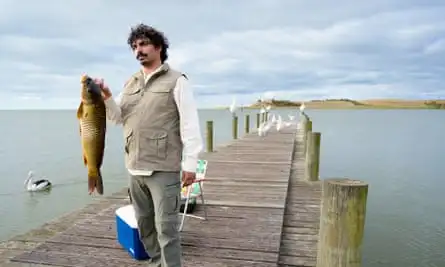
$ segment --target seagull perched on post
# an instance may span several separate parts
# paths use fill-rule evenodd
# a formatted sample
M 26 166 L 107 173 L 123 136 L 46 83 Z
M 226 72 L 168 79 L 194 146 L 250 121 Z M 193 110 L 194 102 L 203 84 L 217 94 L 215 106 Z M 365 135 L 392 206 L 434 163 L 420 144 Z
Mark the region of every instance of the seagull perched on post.
M 300 106 L 300 113 L 304 113 L 305 105 L 303 101 L 302 104 Z
M 233 117 L 235 115 L 236 107 L 236 98 L 234 97 L 233 96 L 232 103 L 229 108 L 229 110 L 232 114 Z

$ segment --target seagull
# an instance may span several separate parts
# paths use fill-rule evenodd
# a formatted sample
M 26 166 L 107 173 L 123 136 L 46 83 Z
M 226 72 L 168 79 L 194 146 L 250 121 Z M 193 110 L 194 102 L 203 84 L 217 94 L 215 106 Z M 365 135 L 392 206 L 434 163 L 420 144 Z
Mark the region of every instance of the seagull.
M 233 97 L 232 102 L 232 103 L 229 108 L 229 111 L 233 114 L 235 113 L 236 107 L 236 101 L 235 97 Z
M 280 131 L 283 125 L 283 123 L 281 115 L 278 115 L 278 119 L 276 125 L 277 132 L 278 131 Z
M 300 114 L 304 113 L 305 105 L 303 101 L 302 104 L 300 106 Z

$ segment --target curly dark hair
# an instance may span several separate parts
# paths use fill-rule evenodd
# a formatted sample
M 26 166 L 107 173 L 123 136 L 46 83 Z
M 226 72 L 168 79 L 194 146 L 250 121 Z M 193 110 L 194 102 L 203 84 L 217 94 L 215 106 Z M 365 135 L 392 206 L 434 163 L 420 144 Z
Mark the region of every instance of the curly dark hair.
M 160 54 L 162 64 L 168 59 L 168 55 L 167 51 L 169 47 L 169 43 L 163 32 L 159 31 L 153 27 L 141 23 L 131 28 L 130 34 L 129 34 L 127 42 L 130 47 L 132 47 L 132 44 L 138 39 L 149 39 L 153 45 L 157 48 L 162 47 Z

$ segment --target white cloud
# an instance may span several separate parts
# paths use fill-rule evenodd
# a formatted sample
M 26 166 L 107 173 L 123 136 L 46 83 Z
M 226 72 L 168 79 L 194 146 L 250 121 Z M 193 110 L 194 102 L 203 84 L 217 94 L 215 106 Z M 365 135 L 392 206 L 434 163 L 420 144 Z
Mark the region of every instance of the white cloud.
M 169 63 L 188 74 L 201 107 L 229 104 L 234 94 L 245 104 L 252 102 L 262 95 L 296 99 L 332 98 L 344 97 L 357 99 L 395 97 L 408 98 L 445 96 L 443 72 L 445 61 L 445 6 L 441 1 L 381 0 L 370 2 L 316 0 L 318 1 L 268 0 L 243 1 L 227 0 L 203 1 L 192 4 L 183 2 L 148 4 L 143 0 L 133 1 L 130 7 L 125 2 L 114 0 L 65 2 L 52 0 L 29 2 L 24 9 L 22 3 L 9 0 L 0 0 L 0 68 L 3 84 L 0 90 L 0 108 L 73 108 L 77 107 L 79 79 L 82 73 L 104 77 L 114 92 L 118 92 L 129 76 L 139 68 L 126 44 L 126 38 L 131 25 L 142 22 L 156 26 L 167 34 L 171 43 Z

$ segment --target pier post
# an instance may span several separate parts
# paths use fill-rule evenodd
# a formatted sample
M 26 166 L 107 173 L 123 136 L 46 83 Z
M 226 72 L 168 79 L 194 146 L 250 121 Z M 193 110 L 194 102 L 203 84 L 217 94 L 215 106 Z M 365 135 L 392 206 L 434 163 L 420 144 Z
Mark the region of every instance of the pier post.
M 305 124 L 304 133 L 304 137 L 303 135 L 304 141 L 303 143 L 304 145 L 303 151 L 306 153 L 308 144 L 307 140 L 310 132 L 312 132 L 312 121 L 309 119 L 308 119 Z
M 301 120 L 300 129 L 302 132 L 302 140 L 301 140 L 303 143 L 303 152 L 306 153 L 307 149 L 307 137 L 312 130 L 312 121 L 306 116 L 304 116 Z
M 238 135 L 238 118 L 237 116 L 233 116 L 232 127 L 232 135 L 233 139 L 237 139 Z
M 317 132 L 308 132 L 306 141 L 307 145 L 307 149 L 305 152 L 305 177 L 304 175 L 306 181 L 318 181 L 319 179 L 320 154 L 321 133 Z
M 258 129 L 260 126 L 261 120 L 260 113 L 257 113 L 256 116 L 256 128 Z
M 245 133 L 248 134 L 250 130 L 250 116 L 251 115 L 247 114 L 245 116 Z
M 207 121 L 206 124 L 206 144 L 207 152 L 213 152 L 213 121 Z
M 364 234 L 364 230 L 368 189 L 368 184 L 359 180 L 343 179 L 327 179 L 323 181 L 321 207 L 320 227 L 318 244 L 317 267 L 360 267 L 362 259 L 362 243 Z

